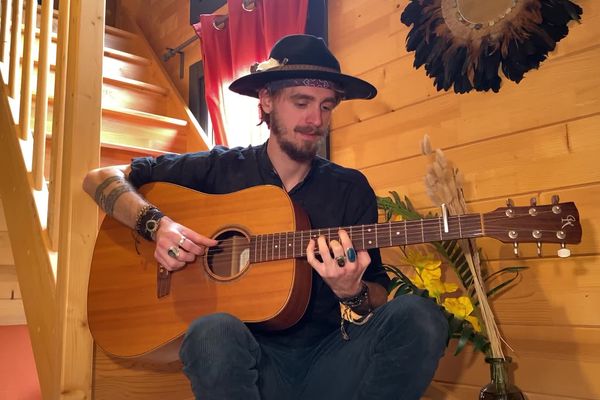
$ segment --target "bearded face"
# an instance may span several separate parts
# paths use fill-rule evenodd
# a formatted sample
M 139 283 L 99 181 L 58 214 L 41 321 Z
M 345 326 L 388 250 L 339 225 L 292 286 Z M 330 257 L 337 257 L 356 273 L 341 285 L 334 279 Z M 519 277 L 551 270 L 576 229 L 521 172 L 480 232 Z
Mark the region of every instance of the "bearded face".
M 293 132 L 304 136 L 309 135 L 313 136 L 315 140 L 294 140 L 293 134 L 291 135 L 281 119 L 276 108 L 270 113 L 271 123 L 271 132 L 284 153 L 293 160 L 299 162 L 306 162 L 311 160 L 315 157 L 319 150 L 321 145 L 321 139 L 328 134 L 328 128 L 317 128 L 313 126 L 303 125 L 298 125 L 293 127 Z

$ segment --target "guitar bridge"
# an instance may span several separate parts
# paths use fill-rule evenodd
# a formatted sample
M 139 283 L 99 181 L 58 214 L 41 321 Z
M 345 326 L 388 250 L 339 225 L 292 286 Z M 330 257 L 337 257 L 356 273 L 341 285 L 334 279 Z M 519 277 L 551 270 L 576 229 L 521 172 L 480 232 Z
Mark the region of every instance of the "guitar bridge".
M 160 298 L 167 296 L 170 292 L 171 275 L 169 271 L 163 266 L 159 265 L 157 269 L 157 297 Z

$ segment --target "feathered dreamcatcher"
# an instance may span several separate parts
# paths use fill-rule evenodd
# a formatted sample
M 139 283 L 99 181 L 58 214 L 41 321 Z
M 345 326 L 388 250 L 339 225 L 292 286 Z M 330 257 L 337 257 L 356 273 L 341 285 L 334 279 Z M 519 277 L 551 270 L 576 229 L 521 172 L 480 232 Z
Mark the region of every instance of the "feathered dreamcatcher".
M 465 93 L 473 90 L 498 92 L 501 82 L 500 69 L 506 78 L 519 83 L 527 71 L 538 68 L 549 52 L 555 49 L 556 43 L 568 34 L 568 21 L 575 20 L 579 22 L 582 11 L 581 7 L 568 0 L 410 0 L 401 17 L 401 22 L 408 26 L 413 25 L 407 37 L 407 51 L 415 51 L 414 68 L 424 65 L 427 75 L 433 79 L 437 90 L 448 90 L 453 86 L 455 93 Z

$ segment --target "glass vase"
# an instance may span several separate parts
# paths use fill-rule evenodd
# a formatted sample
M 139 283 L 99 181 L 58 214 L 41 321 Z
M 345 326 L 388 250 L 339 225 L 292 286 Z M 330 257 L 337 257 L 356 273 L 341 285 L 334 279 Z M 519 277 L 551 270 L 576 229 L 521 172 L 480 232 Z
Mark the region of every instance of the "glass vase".
M 481 389 L 479 397 L 480 400 L 526 400 L 520 389 L 511 383 L 508 374 L 508 366 L 512 360 L 507 357 L 506 359 L 500 358 L 486 358 L 486 362 L 490 365 L 491 382 Z

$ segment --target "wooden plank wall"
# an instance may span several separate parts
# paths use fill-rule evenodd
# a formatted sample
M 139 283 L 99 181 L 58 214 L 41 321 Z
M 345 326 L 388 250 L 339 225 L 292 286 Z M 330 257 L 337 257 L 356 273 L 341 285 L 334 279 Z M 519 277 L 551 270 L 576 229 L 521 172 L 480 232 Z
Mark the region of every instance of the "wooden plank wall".
M 484 212 L 503 205 L 508 196 L 518 204 L 527 205 L 530 197 L 536 197 L 539 204 L 549 202 L 552 194 L 560 194 L 562 201 L 575 201 L 580 211 L 584 234 L 582 244 L 571 248 L 573 257 L 565 260 L 556 258 L 556 246 L 547 246 L 541 259 L 535 258 L 535 247 L 521 247 L 521 259 L 514 259 L 511 246 L 488 240 L 480 240 L 492 270 L 516 264 L 529 266 L 517 287 L 496 298 L 494 304 L 501 330 L 515 352 L 509 352 L 516 367 L 514 378 L 531 400 L 600 398 L 600 274 L 599 236 L 600 212 L 596 204 L 600 197 L 600 168 L 596 165 L 600 146 L 600 4 L 592 0 L 576 0 L 584 9 L 582 25 L 572 24 L 570 33 L 538 71 L 530 71 L 519 85 L 504 80 L 500 93 L 472 93 L 464 95 L 436 91 L 422 70 L 412 69 L 413 54 L 407 54 L 404 44 L 408 28 L 400 23 L 400 15 L 408 0 L 381 0 L 376 7 L 371 0 L 329 0 L 330 43 L 345 72 L 367 79 L 378 87 L 379 95 L 371 102 L 357 101 L 342 104 L 336 112 L 331 137 L 332 159 L 344 165 L 355 167 L 364 172 L 379 195 L 386 195 L 390 189 L 408 195 L 418 207 L 431 207 L 424 190 L 423 179 L 427 161 L 420 153 L 419 143 L 424 134 L 429 134 L 435 147 L 443 148 L 447 156 L 463 171 L 466 181 L 466 196 L 473 211 Z M 474 398 L 489 376 L 482 358 L 467 352 L 457 358 L 447 351 L 428 394 L 430 398 Z M 396 252 L 385 252 L 387 262 L 398 262 Z

